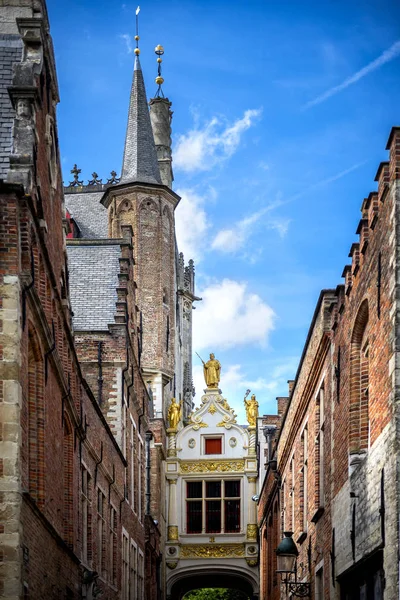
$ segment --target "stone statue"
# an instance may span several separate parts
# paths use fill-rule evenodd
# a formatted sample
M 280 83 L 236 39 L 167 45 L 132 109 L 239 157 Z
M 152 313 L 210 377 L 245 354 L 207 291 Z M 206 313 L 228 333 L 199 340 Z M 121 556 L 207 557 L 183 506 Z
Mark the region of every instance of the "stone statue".
M 244 400 L 247 420 L 250 427 L 257 427 L 258 407 L 259 405 L 254 394 L 253 393 L 250 400 L 247 400 L 245 396 Z
M 176 429 L 181 419 L 181 407 L 182 406 L 177 403 L 175 398 L 172 398 L 168 413 L 169 427 L 172 429 Z
M 221 366 L 218 360 L 215 359 L 215 355 L 211 352 L 210 359 L 205 363 L 203 361 L 203 369 L 205 381 L 208 388 L 218 388 L 218 386 L 220 379 Z

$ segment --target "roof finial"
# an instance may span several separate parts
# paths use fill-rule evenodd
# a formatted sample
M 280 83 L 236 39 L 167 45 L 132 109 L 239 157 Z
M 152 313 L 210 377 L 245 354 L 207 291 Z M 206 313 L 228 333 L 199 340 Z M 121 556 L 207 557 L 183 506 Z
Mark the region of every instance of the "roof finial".
M 140 50 L 138 46 L 139 36 L 138 21 L 138 17 L 140 10 L 140 6 L 138 6 L 136 10 L 136 33 L 135 37 L 136 45 L 134 52 L 137 57 L 140 53 Z
M 164 50 L 163 46 L 159 45 L 157 45 L 155 49 L 155 54 L 159 57 L 157 58 L 158 68 L 158 75 L 155 80 L 155 82 L 158 86 L 157 93 L 156 91 L 155 97 L 163 97 L 164 99 L 164 94 L 161 86 L 164 82 L 164 80 L 161 74 L 161 66 L 162 60 L 161 56 L 164 54 Z

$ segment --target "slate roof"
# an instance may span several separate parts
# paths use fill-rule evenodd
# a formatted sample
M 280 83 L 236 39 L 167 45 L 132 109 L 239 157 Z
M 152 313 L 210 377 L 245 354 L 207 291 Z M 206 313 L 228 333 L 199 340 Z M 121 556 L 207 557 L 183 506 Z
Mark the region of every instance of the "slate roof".
M 117 292 L 119 267 L 119 260 L 121 253 L 120 245 L 99 245 L 89 246 L 85 245 L 79 246 L 67 246 L 68 255 L 70 293 L 71 305 L 73 313 L 73 324 L 75 331 L 108 331 L 108 324 L 113 324 L 116 311 Z
M 8 94 L 7 88 L 12 84 L 13 64 L 21 61 L 23 43 L 19 36 L 2 34 L 0 37 L 0 178 L 6 179 L 9 168 L 9 157 L 12 147 L 12 130 L 14 115 L 15 114 Z
M 138 55 L 135 59 L 134 73 L 131 91 L 125 144 L 121 180 L 122 183 L 131 182 L 135 182 L 160 184 L 161 180 L 151 123 L 143 76 Z
M 66 208 L 77 224 L 82 238 L 91 239 L 104 238 L 108 238 L 108 211 L 100 202 L 104 192 L 88 192 L 86 193 L 77 193 L 65 194 L 65 204 Z

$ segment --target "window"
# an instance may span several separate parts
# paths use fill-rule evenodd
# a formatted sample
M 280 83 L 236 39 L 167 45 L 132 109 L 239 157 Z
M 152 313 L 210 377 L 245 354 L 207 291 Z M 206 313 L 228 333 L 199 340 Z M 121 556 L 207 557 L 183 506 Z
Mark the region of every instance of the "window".
M 301 436 L 302 457 L 301 480 L 301 493 L 300 502 L 302 522 L 301 525 L 303 533 L 307 532 L 308 501 L 308 429 L 306 425 Z
M 106 552 L 105 527 L 106 523 L 105 516 L 105 502 L 106 498 L 102 491 L 99 488 L 97 491 L 97 564 L 99 575 L 104 576 L 106 569 L 106 562 L 105 558 Z
M 191 481 L 186 483 L 186 499 L 187 533 L 236 533 L 240 531 L 240 480 L 205 480 L 201 481 Z
M 122 539 L 122 582 L 121 580 L 122 586 L 122 600 L 130 600 L 129 595 L 129 538 L 127 534 L 123 530 Z
M 315 587 L 315 600 L 323 600 L 324 598 L 324 580 L 323 567 L 322 567 L 316 572 Z
M 144 558 L 143 554 L 139 548 L 138 555 L 137 580 L 137 583 L 138 599 L 140 599 L 144 598 Z
M 138 509 L 138 517 L 140 521 L 142 520 L 143 510 L 143 496 L 142 492 L 143 472 L 143 442 L 139 435 L 138 454 L 138 487 L 137 485 L 138 493 L 138 499 L 137 503 Z
M 90 567 L 92 556 L 91 524 L 91 478 L 89 473 L 82 464 L 81 476 L 82 475 L 81 487 L 82 525 L 82 563 Z
M 116 546 L 117 548 L 117 514 L 115 509 L 111 505 L 110 510 L 109 533 L 109 576 L 110 582 L 114 585 L 116 585 L 117 581 Z
M 316 474 L 315 480 L 316 490 L 317 509 L 324 507 L 324 421 L 325 407 L 324 388 L 322 384 L 317 396 L 316 411 L 316 442 L 315 446 L 316 460 L 315 462 Z
M 134 542 L 131 540 L 130 566 L 129 583 L 129 600 L 137 600 L 138 596 L 137 595 L 137 548 Z
M 219 438 L 205 438 L 205 454 L 222 454 L 222 437 L 217 437 Z
M 290 490 L 291 505 L 290 520 L 290 530 L 293 531 L 295 530 L 295 474 L 294 455 L 290 462 L 290 476 L 291 480 L 290 485 L 291 485 Z
M 369 312 L 367 299 L 361 305 L 355 322 L 352 334 L 350 352 L 350 408 L 349 421 L 350 425 L 349 438 L 349 452 L 351 456 L 350 464 L 355 466 L 360 462 L 361 456 L 369 448 L 370 442 L 369 387 L 369 351 L 368 330 Z
M 135 475 L 136 441 L 136 427 L 134 422 L 131 418 L 130 437 L 129 459 L 130 467 L 130 495 L 131 505 L 134 512 L 137 512 L 137 492 L 135 483 Z

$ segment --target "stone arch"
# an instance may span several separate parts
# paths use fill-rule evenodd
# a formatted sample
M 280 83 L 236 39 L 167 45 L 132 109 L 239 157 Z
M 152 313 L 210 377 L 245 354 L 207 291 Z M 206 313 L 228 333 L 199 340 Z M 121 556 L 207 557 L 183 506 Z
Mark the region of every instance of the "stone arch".
M 119 215 L 123 212 L 128 212 L 134 209 L 133 208 L 131 201 L 127 198 L 123 198 L 119 204 L 118 207 L 117 211 L 116 211 L 118 216 Z
M 360 306 L 355 320 L 352 332 L 350 350 L 350 395 L 349 418 L 349 451 L 350 455 L 354 455 L 353 463 L 357 461 L 357 456 L 368 449 L 369 439 L 369 353 L 368 334 L 369 312 L 368 302 L 366 298 Z
M 258 579 L 256 569 L 253 577 L 247 572 L 243 571 L 238 568 L 231 568 L 222 564 L 218 565 L 208 563 L 198 567 L 191 567 L 187 568 L 170 576 L 167 582 L 167 600 L 182 600 L 185 594 L 192 590 L 204 588 L 205 586 L 210 587 L 225 588 L 238 590 L 244 592 L 250 598 L 255 600 L 259 598 L 259 590 Z
M 28 485 L 29 493 L 39 506 L 43 507 L 45 496 L 44 473 L 44 398 L 44 371 L 43 354 L 40 345 L 39 339 L 31 322 L 29 322 L 28 329 L 28 408 L 27 412 L 28 432 Z

